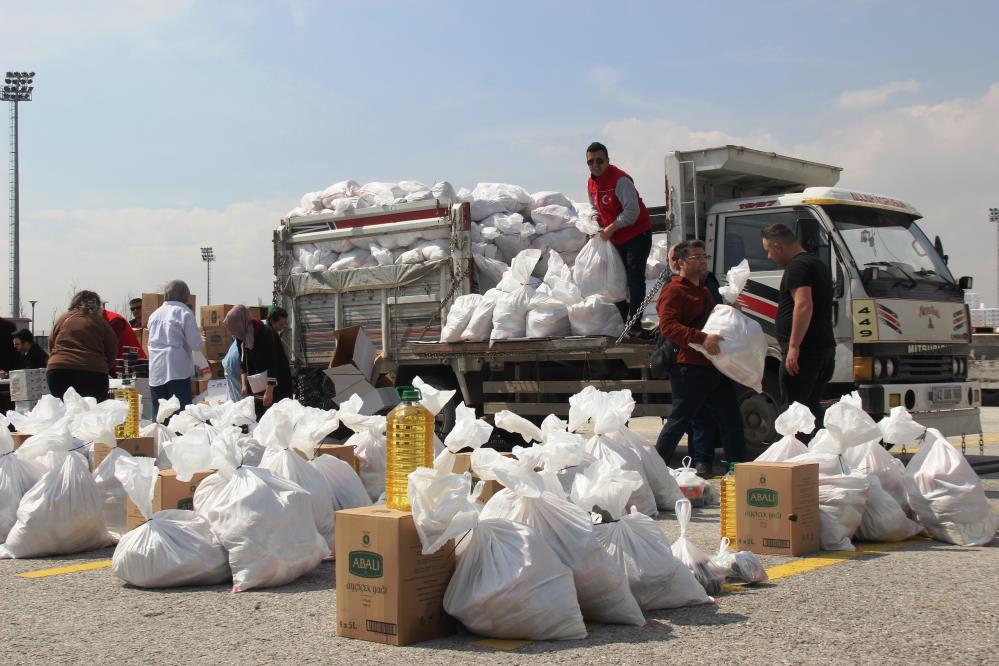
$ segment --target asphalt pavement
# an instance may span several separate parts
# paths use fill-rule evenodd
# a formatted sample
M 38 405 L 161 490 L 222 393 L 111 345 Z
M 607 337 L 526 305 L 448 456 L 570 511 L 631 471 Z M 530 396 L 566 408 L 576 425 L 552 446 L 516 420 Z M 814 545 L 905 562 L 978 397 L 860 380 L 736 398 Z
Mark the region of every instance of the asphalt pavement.
M 230 664 L 265 663 L 396 663 L 453 664 L 457 662 L 512 664 L 541 661 L 556 663 L 768 663 L 993 663 L 999 650 L 999 538 L 988 548 L 963 548 L 921 538 L 901 544 L 860 544 L 858 553 L 822 553 L 802 558 L 761 557 L 773 580 L 754 587 L 736 587 L 720 595 L 716 605 L 650 613 L 646 627 L 592 626 L 586 640 L 561 642 L 488 641 L 464 632 L 443 639 L 401 648 L 336 637 L 333 565 L 327 562 L 295 583 L 281 588 L 232 594 L 229 585 L 154 591 L 131 588 L 112 576 L 107 566 L 112 549 L 75 556 L 0 562 L 0 664 L 135 663 L 197 663 Z M 718 507 L 695 509 L 689 535 L 702 549 L 714 551 L 718 544 Z M 982 479 L 994 510 L 999 514 L 999 474 Z M 673 514 L 662 514 L 658 523 L 672 541 L 679 535 Z M 44 574 L 31 579 L 18 574 Z M 999 419 L 998 408 L 988 421 Z

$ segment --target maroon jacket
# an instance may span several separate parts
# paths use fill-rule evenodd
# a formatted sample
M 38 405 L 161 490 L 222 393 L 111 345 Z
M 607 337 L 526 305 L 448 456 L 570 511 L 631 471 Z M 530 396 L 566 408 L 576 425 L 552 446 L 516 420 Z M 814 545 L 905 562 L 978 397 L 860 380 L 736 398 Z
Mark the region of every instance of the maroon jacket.
M 690 343 L 704 344 L 706 333 L 692 327 L 695 323 L 704 322 L 716 303 L 709 289 L 704 285 L 696 285 L 680 275 L 674 275 L 671 280 L 661 292 L 657 305 L 662 336 L 677 345 L 679 349 L 676 360 L 677 364 L 710 365 L 710 361 L 701 353 L 688 347 Z

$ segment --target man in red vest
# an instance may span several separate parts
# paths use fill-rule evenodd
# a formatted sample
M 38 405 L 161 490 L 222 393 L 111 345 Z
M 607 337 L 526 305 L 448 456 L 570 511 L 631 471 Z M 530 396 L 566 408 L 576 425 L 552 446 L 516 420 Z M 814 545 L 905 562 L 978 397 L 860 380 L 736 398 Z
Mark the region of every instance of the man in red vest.
M 587 184 L 590 202 L 598 213 L 597 220 L 602 228 L 601 237 L 611 242 L 619 252 L 627 273 L 628 301 L 617 304 L 626 323 L 635 315 L 646 295 L 645 271 L 652 244 L 652 237 L 649 213 L 635 187 L 633 179 L 621 169 L 609 163 L 608 150 L 602 143 L 594 142 L 586 150 L 586 160 L 591 174 Z M 629 328 L 629 335 L 644 338 L 640 318 Z

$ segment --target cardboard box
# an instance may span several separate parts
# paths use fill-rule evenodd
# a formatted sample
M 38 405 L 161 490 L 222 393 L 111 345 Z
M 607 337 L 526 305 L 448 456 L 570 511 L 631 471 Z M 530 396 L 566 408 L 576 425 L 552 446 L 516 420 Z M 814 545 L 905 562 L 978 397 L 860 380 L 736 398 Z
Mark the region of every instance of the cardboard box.
M 269 311 L 269 306 L 246 306 L 248 310 L 250 317 L 258 320 L 263 321 L 267 318 Z
M 472 470 L 471 465 L 471 453 L 459 453 L 455 455 L 452 473 L 461 474 L 468 472 L 472 474 L 473 480 L 473 488 L 475 483 L 479 481 Z M 490 498 L 505 487 L 497 481 L 493 480 L 488 480 L 483 482 L 483 489 L 478 499 L 484 503 L 490 499 Z M 514 454 L 510 452 L 501 452 L 502 457 L 515 458 Z
M 142 317 L 141 322 L 143 327 L 147 327 L 149 319 L 152 314 L 165 300 L 164 293 L 143 293 L 141 297 L 142 299 Z M 197 313 L 196 302 L 196 296 L 191 294 L 187 302 L 193 313 Z
M 138 330 L 142 331 L 141 332 L 141 337 L 139 337 L 140 342 L 142 349 L 148 357 L 149 332 L 149 328 L 143 328 Z
M 177 479 L 175 470 L 165 470 L 160 472 L 155 484 L 152 506 L 153 513 L 170 509 L 193 510 L 193 495 L 199 484 L 215 471 L 211 470 L 194 473 L 190 482 L 183 482 Z M 129 497 L 127 504 L 127 530 L 135 529 L 146 520 L 137 507 Z
M 359 375 L 373 386 L 377 374 L 377 362 L 378 352 L 361 326 L 355 326 L 334 331 L 334 336 L 336 343 L 335 350 L 329 366 L 333 370 L 341 369 L 341 373 Z
M 347 463 L 359 474 L 360 472 L 360 460 L 356 457 L 353 445 L 339 444 L 321 444 L 316 447 L 314 455 L 317 458 L 322 455 L 327 454 L 339 459 Z M 296 448 L 292 449 L 303 458 L 306 458 L 306 454 Z
M 13 450 L 17 450 L 32 434 L 28 433 L 16 432 L 12 432 L 11 436 L 13 443 Z
M 207 360 L 212 361 L 220 361 L 228 351 L 232 343 L 232 336 L 225 327 L 221 326 L 209 327 L 202 329 L 205 340 L 205 344 L 204 353 Z
M 217 304 L 215 305 L 205 305 L 200 307 L 200 325 L 202 328 L 211 327 L 222 327 L 224 319 L 227 314 L 234 306 L 230 304 Z
M 224 379 L 225 377 L 224 369 L 222 365 L 221 361 L 209 360 L 210 378 L 213 379 Z
M 9 372 L 9 384 L 11 400 L 17 402 L 36 401 L 49 392 L 46 379 L 46 368 L 15 370 Z
M 794 556 L 817 552 L 821 547 L 818 490 L 818 465 L 814 463 L 765 462 L 737 463 L 735 470 L 737 505 L 737 550 L 748 550 L 755 553 Z
M 338 511 L 336 515 L 336 613 L 337 635 L 391 645 L 401 646 L 445 636 L 453 632 L 455 623 L 443 610 L 443 596 L 455 566 L 453 543 L 449 542 L 433 555 L 424 555 L 411 513 L 389 509 L 382 504 L 368 507 Z
M 153 437 L 139 437 L 135 438 L 117 438 L 116 441 L 118 447 L 126 451 L 133 456 L 155 458 L 157 454 L 155 440 Z M 93 447 L 92 465 L 95 470 L 109 453 L 112 448 L 104 444 L 96 443 Z

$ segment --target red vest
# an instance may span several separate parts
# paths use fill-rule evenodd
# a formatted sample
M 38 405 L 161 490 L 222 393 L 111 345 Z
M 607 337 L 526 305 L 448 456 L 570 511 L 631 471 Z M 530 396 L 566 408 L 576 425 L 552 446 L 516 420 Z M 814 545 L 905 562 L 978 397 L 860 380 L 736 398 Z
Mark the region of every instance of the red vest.
M 624 210 L 616 195 L 615 191 L 617 183 L 620 178 L 631 178 L 628 174 L 613 165 L 608 165 L 606 171 L 596 180 L 592 175 L 588 181 L 588 189 L 590 197 L 595 204 L 601 226 L 606 227 L 613 223 L 619 214 Z M 651 230 L 651 223 L 647 208 L 639 195 L 638 199 L 640 209 L 638 217 L 634 223 L 617 230 L 611 238 L 611 242 L 618 246 L 623 245 L 645 232 Z

